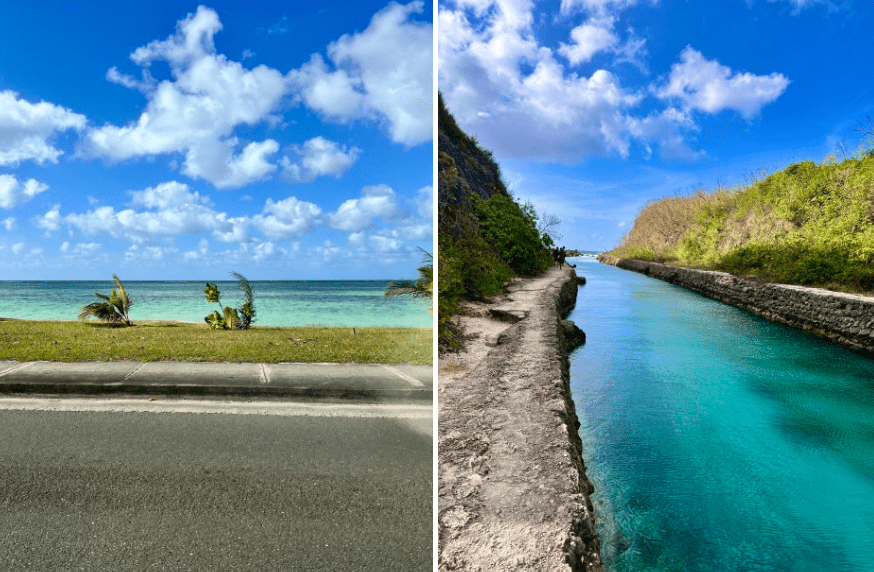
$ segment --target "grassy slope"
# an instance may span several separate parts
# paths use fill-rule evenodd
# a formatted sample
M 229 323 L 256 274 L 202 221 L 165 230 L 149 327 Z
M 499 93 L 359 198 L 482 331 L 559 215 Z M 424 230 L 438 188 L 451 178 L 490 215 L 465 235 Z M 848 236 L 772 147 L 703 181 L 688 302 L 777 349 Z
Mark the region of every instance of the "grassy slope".
M 354 328 L 326 327 L 257 327 L 250 330 L 211 330 L 206 325 L 169 322 L 136 322 L 133 327 L 117 327 L 89 322 L 29 321 L 8 320 L 0 322 L 0 360 L 32 361 L 39 360 L 68 362 L 79 361 L 152 360 L 275 363 L 280 362 L 367 363 L 432 365 L 432 330 L 415 328 Z
M 730 272 L 739 275 L 755 275 L 770 281 L 823 287 L 853 292 L 874 294 L 874 156 L 864 156 L 840 162 L 830 161 L 817 165 L 811 162 L 798 163 L 743 188 L 667 198 L 649 204 L 642 210 L 622 245 L 607 255 L 616 258 L 635 258 Z

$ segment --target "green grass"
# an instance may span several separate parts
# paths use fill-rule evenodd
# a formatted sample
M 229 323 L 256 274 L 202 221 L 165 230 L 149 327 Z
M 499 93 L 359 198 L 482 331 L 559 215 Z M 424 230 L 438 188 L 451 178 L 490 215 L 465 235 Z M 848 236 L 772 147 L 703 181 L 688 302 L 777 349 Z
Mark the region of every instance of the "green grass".
M 0 320 L 0 360 L 77 362 L 88 361 L 178 361 L 278 363 L 283 362 L 415 364 L 432 365 L 432 329 L 418 328 L 338 327 L 256 327 L 249 330 L 212 330 L 204 324 L 165 322 L 135 322 L 131 328 L 91 322 Z

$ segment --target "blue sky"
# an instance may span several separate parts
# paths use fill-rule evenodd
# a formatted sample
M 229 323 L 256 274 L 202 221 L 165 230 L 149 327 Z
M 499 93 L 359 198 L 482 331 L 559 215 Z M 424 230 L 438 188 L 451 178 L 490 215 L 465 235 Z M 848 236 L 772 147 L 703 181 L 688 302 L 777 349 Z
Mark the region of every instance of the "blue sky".
M 831 153 L 841 158 L 856 151 L 864 137 L 854 129 L 874 115 L 874 58 L 870 57 L 874 5 L 858 0 L 726 0 L 712 1 L 658 0 L 441 0 L 438 13 L 438 86 L 460 126 L 494 152 L 511 192 L 521 201 L 531 201 L 538 211 L 560 217 L 561 244 L 586 250 L 605 250 L 617 245 L 641 208 L 654 198 L 740 184 L 802 160 L 822 161 Z
M 0 279 L 107 279 L 115 272 L 123 279 L 226 279 L 232 269 L 252 279 L 390 279 L 415 277 L 424 250 L 432 249 L 432 74 L 433 12 L 431 3 L 370 1 L 336 3 L 237 1 L 197 2 L 0 2 Z

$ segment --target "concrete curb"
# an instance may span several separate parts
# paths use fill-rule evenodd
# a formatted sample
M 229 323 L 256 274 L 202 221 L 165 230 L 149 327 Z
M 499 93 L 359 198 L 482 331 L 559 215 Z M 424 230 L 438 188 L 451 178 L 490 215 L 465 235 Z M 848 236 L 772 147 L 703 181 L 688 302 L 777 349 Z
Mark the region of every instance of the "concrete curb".
M 367 364 L 257 363 L 142 362 L 85 362 L 69 363 L 38 361 L 33 362 L 0 361 L 0 394 L 38 393 L 43 394 L 154 394 L 167 395 L 277 397 L 301 399 L 328 399 L 380 401 L 433 401 L 433 368 L 428 366 Z

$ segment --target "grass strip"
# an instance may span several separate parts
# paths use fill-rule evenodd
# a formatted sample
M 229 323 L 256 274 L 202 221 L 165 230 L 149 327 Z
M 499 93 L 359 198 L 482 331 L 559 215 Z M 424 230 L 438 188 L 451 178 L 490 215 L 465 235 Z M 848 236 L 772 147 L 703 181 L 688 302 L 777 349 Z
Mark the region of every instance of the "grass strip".
M 203 324 L 139 321 L 129 328 L 90 322 L 2 320 L 0 324 L 0 360 L 73 362 L 130 360 L 141 361 L 255 362 L 262 363 L 297 362 L 324 363 L 365 363 L 431 365 L 433 330 L 424 328 L 355 327 L 255 327 L 249 330 L 213 330 Z

